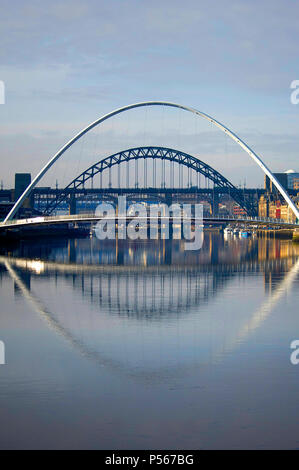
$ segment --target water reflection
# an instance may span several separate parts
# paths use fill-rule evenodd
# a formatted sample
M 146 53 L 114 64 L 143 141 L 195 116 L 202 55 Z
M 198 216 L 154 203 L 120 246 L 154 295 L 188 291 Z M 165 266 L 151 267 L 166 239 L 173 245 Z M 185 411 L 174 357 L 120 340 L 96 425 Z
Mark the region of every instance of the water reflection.
M 298 334 L 298 306 L 299 246 L 287 240 L 258 238 L 225 240 L 220 234 L 206 232 L 201 252 L 185 252 L 180 242 L 157 241 L 137 243 L 103 242 L 93 239 L 51 240 L 27 242 L 0 248 L 1 338 L 7 346 L 7 365 L 0 368 L 1 422 L 9 423 L 0 431 L 0 447 L 5 448 L 170 448 L 298 448 L 298 417 L 295 412 L 298 399 L 298 369 L 289 363 L 289 344 Z
M 136 377 L 152 376 L 153 372 L 162 377 L 161 370 L 178 370 L 178 362 L 183 362 L 185 372 L 190 366 L 190 355 L 192 351 L 192 367 L 221 360 L 226 354 L 230 353 L 264 322 L 284 294 L 296 280 L 299 268 L 299 247 L 289 241 L 260 239 L 242 240 L 238 239 L 224 240 L 220 234 L 207 233 L 201 252 L 185 252 L 180 241 L 156 241 L 140 243 L 111 241 L 104 242 L 94 239 L 48 240 L 43 243 L 25 243 L 12 247 L 1 256 L 2 275 L 8 274 L 14 283 L 16 296 L 19 291 L 51 329 L 67 340 L 76 351 L 100 364 Z M 235 282 L 249 282 L 257 277 L 263 279 L 264 298 L 260 293 L 256 299 L 251 299 L 252 304 L 243 306 L 240 300 L 238 309 L 226 296 Z M 157 358 L 155 349 L 158 336 L 163 343 L 163 358 Z M 173 328 L 177 329 L 177 344 L 173 344 Z M 152 337 L 151 341 L 145 337 L 144 328 Z M 62 306 L 61 299 L 66 299 L 67 308 Z M 179 356 L 179 361 L 173 362 L 173 355 Z M 184 343 L 184 350 L 180 349 L 179 343 Z M 116 316 L 124 321 L 115 322 Z
M 18 258 L 28 258 L 34 260 L 52 261 L 65 263 L 105 265 L 138 265 L 142 266 L 180 264 L 194 265 L 207 263 L 212 264 L 227 262 L 234 263 L 252 260 L 281 259 L 299 255 L 299 249 L 298 244 L 294 244 L 287 240 L 260 238 L 241 239 L 236 237 L 225 238 L 217 233 L 205 232 L 203 248 L 199 251 L 184 251 L 184 242 L 179 240 L 159 240 L 137 241 L 111 240 L 101 241 L 95 238 L 71 239 L 58 238 L 27 241 L 25 240 L 9 246 L 0 246 L 0 255 Z

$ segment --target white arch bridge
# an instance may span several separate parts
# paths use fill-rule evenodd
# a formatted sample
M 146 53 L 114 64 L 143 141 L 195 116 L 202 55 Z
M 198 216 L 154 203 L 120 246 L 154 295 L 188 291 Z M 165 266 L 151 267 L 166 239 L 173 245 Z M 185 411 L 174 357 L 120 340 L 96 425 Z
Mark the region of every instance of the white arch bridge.
M 30 218 L 18 219 L 14 219 L 6 222 L 0 223 L 0 233 L 7 230 L 16 229 L 52 226 L 61 225 L 78 224 L 95 223 L 101 220 L 106 222 L 110 220 L 116 223 L 127 223 L 133 221 L 136 216 L 116 217 L 108 217 L 92 213 L 90 214 L 84 214 L 53 216 L 41 216 Z M 281 219 L 271 218 L 254 217 L 240 216 L 242 217 L 230 216 L 224 217 L 211 215 L 202 219 L 203 224 L 212 224 L 227 225 L 225 224 L 237 225 L 256 226 L 262 228 L 274 228 L 295 229 L 299 230 L 299 223 L 289 222 Z M 178 224 L 177 218 L 171 216 L 167 217 L 160 216 L 158 220 L 163 224 L 163 222 L 171 224 Z M 199 221 L 192 216 L 188 218 L 181 217 L 181 223 L 188 222 L 194 223 Z M 138 216 L 138 220 L 142 223 L 150 223 L 151 219 L 150 214 L 146 217 L 142 217 Z
M 299 210 L 294 203 L 287 192 L 260 157 L 241 139 L 237 135 L 224 125 L 212 117 L 200 111 L 193 108 L 175 103 L 160 101 L 149 101 L 128 105 L 117 109 L 109 113 L 104 115 L 90 124 L 78 133 L 57 152 L 40 171 L 28 186 L 12 208 L 5 219 L 1 226 L 11 226 L 13 219 L 25 200 L 31 193 L 41 179 L 54 164 L 57 160 L 61 158 L 66 151 L 76 142 L 91 130 L 105 121 L 117 115 L 132 109 L 137 108 L 153 106 L 171 107 L 187 111 L 210 122 L 226 134 L 243 149 L 258 166 L 263 170 L 264 174 L 268 176 L 286 202 L 288 206 L 295 215 L 297 220 L 299 220 Z M 45 218 L 43 223 L 48 223 L 51 221 Z M 280 225 L 284 222 L 276 222 Z M 298 224 L 290 224 L 293 226 Z M 273 221 L 273 224 L 277 223 Z

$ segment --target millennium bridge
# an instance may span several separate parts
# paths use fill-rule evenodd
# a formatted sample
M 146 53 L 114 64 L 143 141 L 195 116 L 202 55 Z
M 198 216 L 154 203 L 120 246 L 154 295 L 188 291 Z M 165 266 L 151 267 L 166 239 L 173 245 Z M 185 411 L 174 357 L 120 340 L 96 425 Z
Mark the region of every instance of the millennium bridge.
M 117 217 L 106 217 L 93 213 L 89 214 L 66 215 L 56 216 L 43 216 L 21 219 L 14 219 L 5 223 L 0 223 L 0 231 L 16 228 L 49 226 L 62 224 L 91 223 L 101 221 L 111 221 L 120 224 L 125 222 L 129 222 L 135 219 L 135 216 Z M 197 219 L 194 217 L 186 218 L 182 217 L 180 222 L 189 221 L 193 224 L 199 221 L 204 224 L 212 224 L 227 225 L 228 223 L 232 225 L 237 225 L 239 224 L 248 226 L 282 228 L 290 229 L 295 228 L 299 228 L 299 224 L 285 221 L 285 220 L 274 218 L 251 217 L 243 216 L 239 217 L 233 216 L 215 216 L 211 215 L 210 217 L 205 217 L 202 219 Z M 177 224 L 177 219 L 174 217 L 164 217 L 162 216 L 158 219 L 162 224 L 168 222 L 171 224 Z M 142 223 L 149 223 L 153 220 L 156 221 L 156 218 L 151 218 L 150 215 L 146 217 L 138 217 L 138 221 Z

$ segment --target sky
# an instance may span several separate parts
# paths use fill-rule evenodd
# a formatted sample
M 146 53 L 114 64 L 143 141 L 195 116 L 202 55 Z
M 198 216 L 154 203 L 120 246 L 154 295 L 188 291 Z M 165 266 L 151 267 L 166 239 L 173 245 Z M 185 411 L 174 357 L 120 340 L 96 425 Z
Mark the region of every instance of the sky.
M 0 178 L 6 188 L 12 186 L 15 172 L 30 172 L 33 176 L 63 144 L 89 123 L 111 110 L 135 102 L 153 100 L 172 101 L 196 108 L 212 116 L 230 128 L 255 150 L 272 171 L 282 171 L 292 168 L 299 171 L 299 106 L 291 103 L 291 82 L 299 78 L 299 2 L 288 0 L 233 0 L 229 1 L 175 0 L 91 0 L 13 1 L 1 0 L 0 31 L 0 78 L 5 84 L 5 104 L 0 104 Z M 233 155 L 229 164 L 238 168 L 238 179 L 246 178 L 249 186 L 262 185 L 262 174 L 254 167 L 242 167 Z M 208 155 L 213 155 L 217 141 L 207 136 Z M 181 141 L 183 148 L 189 133 L 182 129 Z M 115 128 L 114 141 L 120 146 L 122 141 Z

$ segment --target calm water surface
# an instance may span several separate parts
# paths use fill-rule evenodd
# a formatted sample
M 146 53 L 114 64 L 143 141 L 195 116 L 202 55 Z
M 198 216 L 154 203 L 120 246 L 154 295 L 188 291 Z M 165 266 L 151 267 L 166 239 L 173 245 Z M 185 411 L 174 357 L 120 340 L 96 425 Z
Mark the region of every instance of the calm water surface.
M 95 239 L 48 240 L 23 243 L 0 249 L 0 338 L 6 346 L 6 365 L 0 365 L 0 445 L 1 449 L 22 448 L 185 449 L 299 448 L 299 367 L 290 363 L 290 341 L 299 338 L 299 246 L 287 240 L 225 238 L 221 235 L 206 232 L 201 252 L 185 252 L 181 241 L 115 242 L 101 242 Z

